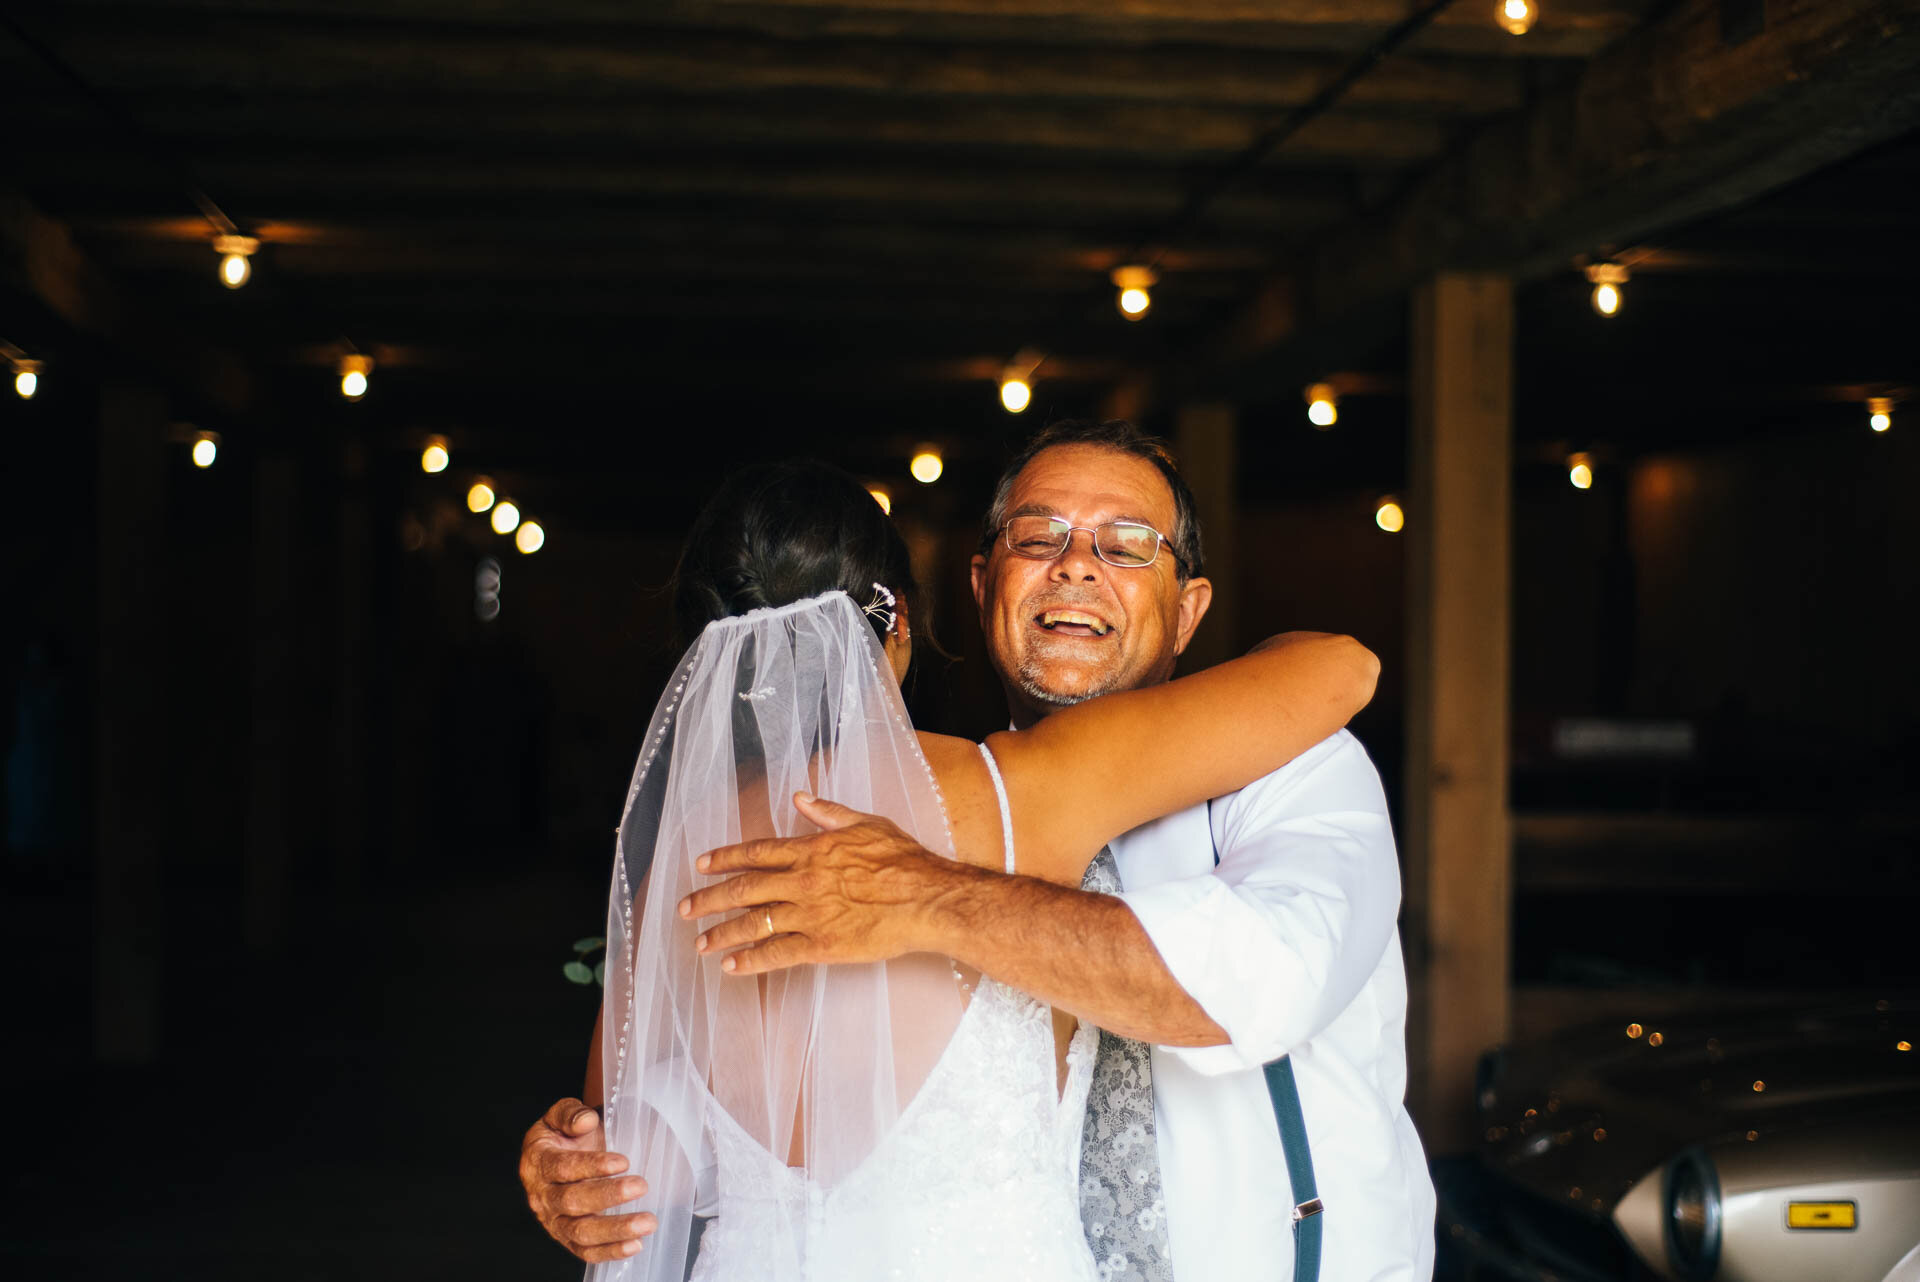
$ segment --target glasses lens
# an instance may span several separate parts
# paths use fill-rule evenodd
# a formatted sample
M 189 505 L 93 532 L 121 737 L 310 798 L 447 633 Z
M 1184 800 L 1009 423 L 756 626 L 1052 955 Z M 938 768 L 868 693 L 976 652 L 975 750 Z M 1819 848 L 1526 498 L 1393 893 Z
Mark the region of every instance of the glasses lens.
M 1068 522 L 1047 516 L 1031 515 L 1012 518 L 1006 528 L 1006 541 L 1009 549 L 1020 555 L 1041 559 L 1051 559 L 1063 550 L 1070 535 Z
M 1138 567 L 1150 564 L 1158 554 L 1160 536 L 1151 528 L 1140 524 L 1114 522 L 1101 525 L 1095 532 L 1097 550 L 1102 559 L 1119 566 Z

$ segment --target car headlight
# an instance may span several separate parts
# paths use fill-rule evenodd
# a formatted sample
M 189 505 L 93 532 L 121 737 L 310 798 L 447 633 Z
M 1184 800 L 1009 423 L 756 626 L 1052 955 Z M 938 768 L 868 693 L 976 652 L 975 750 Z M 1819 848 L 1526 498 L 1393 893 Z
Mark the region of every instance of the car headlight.
M 1721 1237 L 1721 1195 L 1715 1167 L 1705 1153 L 1696 1147 L 1679 1154 L 1668 1164 L 1663 1179 L 1666 1245 L 1671 1264 L 1678 1275 L 1693 1282 L 1703 1282 L 1713 1276 L 1719 1260 Z

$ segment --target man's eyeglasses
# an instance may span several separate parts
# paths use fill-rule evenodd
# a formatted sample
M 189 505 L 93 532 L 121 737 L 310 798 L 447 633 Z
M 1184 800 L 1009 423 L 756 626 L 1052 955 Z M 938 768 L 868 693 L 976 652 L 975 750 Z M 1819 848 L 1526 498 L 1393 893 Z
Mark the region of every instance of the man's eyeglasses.
M 1063 517 L 1044 515 L 1024 515 L 1011 518 L 1002 527 L 1005 545 L 1014 554 L 1037 560 L 1054 560 L 1066 552 L 1074 532 L 1084 530 L 1091 533 L 1094 553 L 1102 562 L 1121 568 L 1143 568 L 1154 563 L 1165 540 L 1157 530 L 1143 523 L 1123 520 L 1109 521 L 1094 527 L 1075 527 Z M 1183 564 L 1179 555 L 1169 545 L 1168 550 L 1178 567 Z

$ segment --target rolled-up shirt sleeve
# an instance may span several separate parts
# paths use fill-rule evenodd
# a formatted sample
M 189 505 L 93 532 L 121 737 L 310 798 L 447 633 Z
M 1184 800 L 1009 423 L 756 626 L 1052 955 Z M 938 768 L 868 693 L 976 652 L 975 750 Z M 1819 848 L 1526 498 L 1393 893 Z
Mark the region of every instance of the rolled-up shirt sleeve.
M 1343 730 L 1273 774 L 1214 805 L 1211 821 L 1219 862 L 1211 873 L 1163 882 L 1122 893 L 1177 982 L 1229 1036 L 1229 1044 L 1212 1047 L 1162 1047 L 1200 1073 L 1215 1074 L 1258 1067 L 1312 1038 L 1355 999 L 1379 963 L 1396 926 L 1401 885 L 1390 823 L 1377 772 L 1358 741 Z

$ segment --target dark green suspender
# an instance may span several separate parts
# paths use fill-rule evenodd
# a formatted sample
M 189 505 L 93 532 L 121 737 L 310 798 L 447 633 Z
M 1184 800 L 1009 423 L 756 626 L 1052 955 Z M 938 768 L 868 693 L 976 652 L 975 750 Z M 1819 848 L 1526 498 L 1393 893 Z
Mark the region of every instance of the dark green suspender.
M 1322 1204 L 1318 1194 L 1307 1131 L 1290 1057 L 1283 1056 L 1264 1065 L 1264 1074 L 1278 1128 L 1295 1205 L 1291 1214 L 1295 1251 L 1294 1282 L 1317 1282 L 1322 1248 Z M 1212 844 L 1211 800 L 1208 804 L 1208 832 Z M 1216 867 L 1220 859 L 1216 843 L 1213 852 Z
M 1289 1056 L 1283 1056 L 1264 1065 L 1264 1072 L 1278 1125 L 1295 1204 L 1291 1217 L 1295 1248 L 1294 1282 L 1318 1282 L 1322 1242 L 1322 1204 L 1318 1195 L 1309 1143 L 1297 1087 Z

